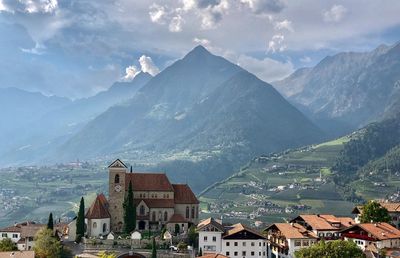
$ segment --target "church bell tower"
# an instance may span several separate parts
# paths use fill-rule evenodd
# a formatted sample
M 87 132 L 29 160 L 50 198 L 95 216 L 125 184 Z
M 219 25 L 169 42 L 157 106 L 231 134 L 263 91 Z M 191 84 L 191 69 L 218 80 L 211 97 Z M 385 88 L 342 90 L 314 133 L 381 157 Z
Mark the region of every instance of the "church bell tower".
M 108 167 L 109 169 L 109 212 L 111 216 L 111 231 L 116 232 L 122 232 L 123 228 L 123 204 L 125 195 L 125 191 L 126 183 L 125 185 L 126 177 L 127 167 L 121 160 L 117 159 Z

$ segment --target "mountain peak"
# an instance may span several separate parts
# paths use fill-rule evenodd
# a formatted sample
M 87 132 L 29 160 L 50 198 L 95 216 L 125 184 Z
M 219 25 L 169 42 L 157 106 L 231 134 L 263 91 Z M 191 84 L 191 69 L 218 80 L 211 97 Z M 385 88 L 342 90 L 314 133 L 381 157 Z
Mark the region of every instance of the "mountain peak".
M 199 45 L 194 48 L 188 53 L 186 54 L 185 58 L 190 57 L 198 57 L 212 55 L 204 46 L 200 45 Z

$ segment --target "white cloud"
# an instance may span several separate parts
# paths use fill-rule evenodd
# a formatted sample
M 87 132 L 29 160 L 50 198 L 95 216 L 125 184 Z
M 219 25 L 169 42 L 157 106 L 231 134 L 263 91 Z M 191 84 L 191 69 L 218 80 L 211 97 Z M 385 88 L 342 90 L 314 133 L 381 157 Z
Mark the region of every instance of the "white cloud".
M 347 12 L 347 10 L 344 6 L 340 5 L 333 5 L 330 10 L 324 11 L 323 14 L 324 21 L 329 22 L 338 22 L 342 20 L 344 16 Z
M 205 0 L 197 2 L 199 7 L 200 7 L 198 11 L 199 15 L 201 18 L 201 28 L 204 29 L 215 29 L 229 9 L 230 6 L 228 0 L 222 0 L 218 1 L 210 0 L 207 1 Z
M 173 17 L 170 22 L 169 27 L 169 31 L 174 32 L 181 32 L 184 21 L 181 15 L 176 15 L 178 16 Z
M 133 66 L 128 66 L 125 70 L 126 74 L 125 75 L 122 79 L 122 81 L 128 82 L 133 80 L 134 79 L 136 75 L 140 73 L 140 71 L 136 66 L 132 65 Z
M 141 67 L 141 71 L 146 72 L 154 76 L 160 72 L 159 68 L 155 65 L 150 57 L 143 55 L 139 58 L 139 62 Z
M 276 60 L 267 57 L 263 59 L 258 59 L 245 55 L 240 55 L 237 61 L 238 65 L 239 65 L 245 69 L 259 77 L 261 79 L 267 82 L 270 82 L 282 79 L 294 72 L 294 67 L 292 63 L 288 61 L 286 62 L 280 62 Z
M 52 13 L 56 11 L 58 7 L 58 1 L 56 0 L 2 0 L 0 3 L 0 10 L 2 10 L 12 12 L 16 12 L 37 13 Z
M 277 30 L 283 30 L 285 29 L 291 32 L 294 32 L 294 30 L 292 26 L 292 22 L 286 19 L 280 22 L 275 22 L 274 28 Z
M 193 39 L 193 42 L 197 44 L 199 44 L 206 47 L 210 46 L 211 43 L 210 40 L 203 38 L 197 38 L 197 37 Z
M 164 24 L 165 23 L 166 13 L 165 7 L 154 3 L 150 7 L 149 15 L 152 22 L 160 24 Z
M 188 11 L 191 10 L 196 7 L 196 1 L 194 0 L 182 0 L 183 8 L 184 11 Z
M 286 6 L 285 2 L 281 0 L 240 0 L 241 3 L 247 6 L 251 9 L 251 11 L 257 14 L 272 13 L 278 13 L 282 11 Z
M 30 49 L 22 48 L 21 49 L 22 52 L 32 54 L 38 55 L 42 55 L 44 52 L 46 48 L 45 46 L 37 42 L 35 43 L 35 47 Z
M 275 34 L 277 35 L 273 35 L 273 36 L 269 42 L 268 45 L 268 51 L 271 52 L 280 52 L 284 51 L 287 47 L 285 44 L 284 39 L 285 41 L 284 35 L 280 34 Z

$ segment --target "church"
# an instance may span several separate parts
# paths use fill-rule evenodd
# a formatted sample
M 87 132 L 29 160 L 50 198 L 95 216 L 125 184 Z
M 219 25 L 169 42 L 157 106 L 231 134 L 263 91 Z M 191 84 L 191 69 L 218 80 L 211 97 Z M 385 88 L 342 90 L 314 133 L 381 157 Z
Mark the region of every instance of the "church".
M 129 182 L 132 182 L 134 201 L 136 208 L 136 230 L 161 230 L 164 226 L 171 232 L 175 232 L 175 228 L 179 228 L 180 232 L 186 231 L 190 225 L 197 225 L 199 218 L 199 202 L 195 195 L 187 184 L 171 184 L 165 173 L 145 173 L 128 171 L 128 168 L 121 160 L 117 159 L 109 165 L 109 196 L 108 201 L 103 194 L 99 194 L 86 213 L 85 218 L 87 235 L 91 237 L 106 236 L 111 232 L 118 233 L 123 231 L 123 202 L 129 186 Z

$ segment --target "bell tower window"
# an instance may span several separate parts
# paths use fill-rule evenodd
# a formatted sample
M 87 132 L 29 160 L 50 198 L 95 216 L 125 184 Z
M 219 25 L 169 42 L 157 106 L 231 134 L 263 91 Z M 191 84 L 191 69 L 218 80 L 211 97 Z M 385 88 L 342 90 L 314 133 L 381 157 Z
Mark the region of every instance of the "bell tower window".
M 116 177 L 115 178 L 114 183 L 118 184 L 120 182 L 120 178 L 118 174 L 114 176 Z

